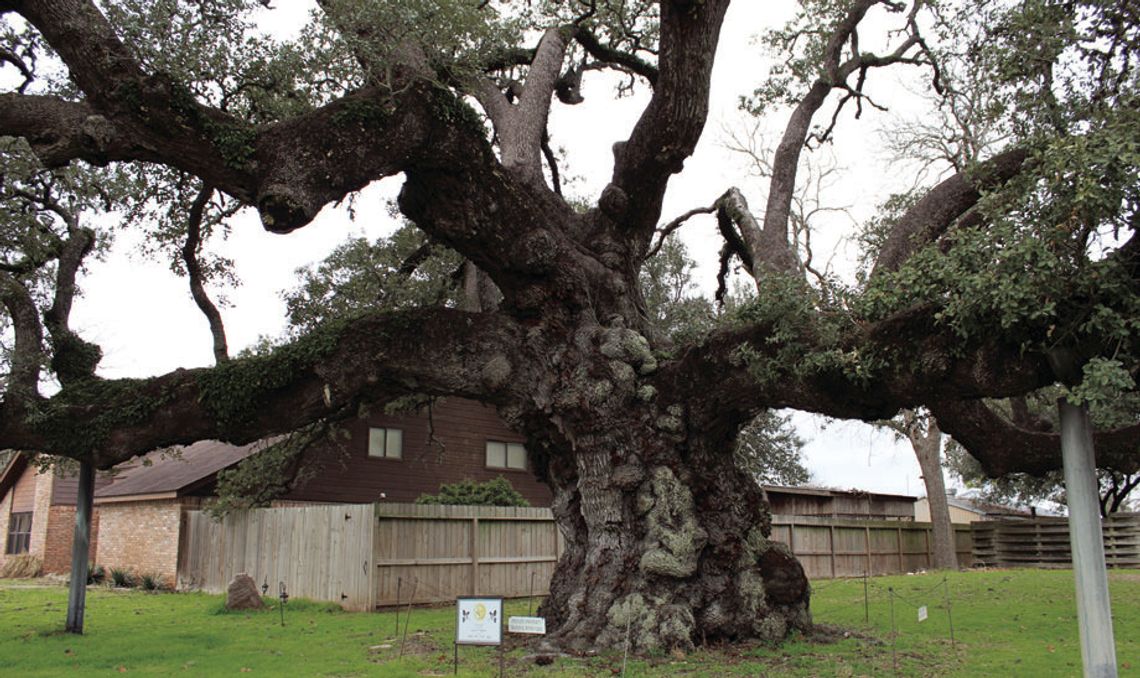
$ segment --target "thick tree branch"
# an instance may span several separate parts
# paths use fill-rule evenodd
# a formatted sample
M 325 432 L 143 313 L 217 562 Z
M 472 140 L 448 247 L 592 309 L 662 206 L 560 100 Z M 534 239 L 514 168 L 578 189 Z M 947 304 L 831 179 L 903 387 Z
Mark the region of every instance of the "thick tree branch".
M 43 356 L 43 330 L 35 303 L 25 285 L 14 276 L 0 271 L 0 303 L 3 303 L 11 320 L 14 339 L 14 346 L 9 359 L 10 369 L 5 391 L 5 401 L 18 405 L 34 399 L 38 394 L 38 386 Z
M 471 397 L 492 403 L 504 401 L 512 388 L 522 388 L 514 377 L 514 359 L 526 342 L 521 329 L 498 314 L 473 314 L 444 309 L 373 315 L 321 331 L 266 356 L 233 360 L 214 368 L 182 370 L 145 380 L 90 380 L 65 387 L 57 396 L 34 403 L 30 414 L 6 401 L 0 405 L 0 436 L 6 446 L 89 460 L 103 469 L 154 448 L 215 438 L 241 444 L 291 430 L 340 411 L 412 393 Z
M 871 421 L 892 418 L 899 410 L 931 403 L 983 397 L 1007 397 L 1026 393 L 1054 382 L 1054 375 L 1043 355 L 1023 353 L 1019 342 L 1008 345 L 993 340 L 963 345 L 961 339 L 935 324 L 933 305 L 908 310 L 869 326 L 851 325 L 837 336 L 834 329 L 824 330 L 812 324 L 794 325 L 784 317 L 715 332 L 700 345 L 690 348 L 679 361 L 663 368 L 661 392 L 666 399 L 688 402 L 695 408 L 693 425 L 705 430 L 729 430 L 758 409 L 788 407 L 835 417 Z M 924 356 L 922 361 L 899 361 L 856 378 L 851 374 L 863 361 L 876 362 L 876 356 L 902 353 Z M 808 355 L 833 357 L 827 364 L 800 370 L 792 366 Z M 718 387 L 710 392 L 705 385 L 715 382 Z
M 933 188 L 896 223 L 879 253 L 872 276 L 883 271 L 895 271 L 916 252 L 945 234 L 959 219 L 977 205 L 983 191 L 997 187 L 1022 171 L 1027 158 L 1026 150 L 1018 148 L 1004 152 L 968 171 L 954 175 Z
M 49 167 L 57 167 L 76 159 L 82 159 L 97 165 L 104 165 L 111 161 L 136 159 L 147 161 L 159 161 L 162 155 L 121 130 L 107 118 L 85 103 L 70 102 L 56 97 L 0 93 L 0 135 L 24 137 L 42 162 Z
M 834 89 L 847 92 L 840 101 L 830 124 L 817 138 L 821 141 L 829 136 L 844 105 L 853 98 L 860 107 L 865 97 L 863 88 L 868 70 L 902 63 L 928 65 L 927 61 L 908 55 L 917 47 L 922 54 L 927 51 L 918 30 L 915 14 L 922 3 L 916 2 L 907 20 L 907 37 L 887 55 L 860 52 L 857 29 L 869 10 L 876 5 L 883 4 L 896 11 L 902 7 L 880 0 L 855 0 L 847 13 L 832 30 L 824 51 L 820 75 L 793 111 L 773 159 L 770 185 L 763 223 L 764 236 L 768 242 L 789 242 L 789 223 L 800 157 L 809 137 L 812 120 Z M 793 251 L 788 247 L 777 264 L 776 270 L 791 272 L 799 270 Z M 860 74 L 854 88 L 846 82 L 855 73 Z M 849 47 L 851 55 L 844 60 L 845 49 Z
M 711 72 L 722 23 L 728 4 L 727 0 L 710 0 L 687 8 L 673 2 L 662 2 L 659 71 L 652 99 L 635 126 L 627 142 L 615 146 L 615 165 L 609 191 L 621 198 L 610 201 L 607 216 L 628 229 L 639 255 L 648 250 L 661 210 L 661 204 L 668 178 L 682 169 L 683 163 L 691 154 L 702 132 L 707 116 Z
M 1015 471 L 1039 475 L 1062 468 L 1060 434 L 1030 430 L 1018 427 L 993 411 L 980 400 L 958 400 L 933 403 L 931 407 L 945 431 L 966 448 L 980 463 L 988 475 L 995 477 Z M 1136 472 L 1140 467 L 1140 423 L 1123 428 L 1094 434 L 1096 466 L 1126 473 Z

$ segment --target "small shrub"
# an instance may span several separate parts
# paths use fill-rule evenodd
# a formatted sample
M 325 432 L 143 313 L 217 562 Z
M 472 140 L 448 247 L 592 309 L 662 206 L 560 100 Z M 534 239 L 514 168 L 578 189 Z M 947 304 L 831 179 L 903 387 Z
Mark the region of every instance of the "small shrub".
M 106 580 L 107 576 L 106 570 L 103 566 L 92 563 L 88 567 L 87 582 L 88 585 L 96 584 L 101 584 Z
M 129 570 L 111 567 L 110 571 L 110 575 L 113 586 L 121 588 L 130 588 L 136 586 L 136 580 L 134 576 Z
M 167 588 L 163 579 L 161 576 L 153 573 L 142 573 L 138 579 L 139 584 L 142 589 L 148 591 L 161 591 Z
M 22 554 L 11 557 L 7 560 L 0 572 L 0 578 L 33 578 L 39 576 L 42 571 L 42 561 L 39 557 L 29 554 Z
M 455 483 L 441 485 L 438 495 L 422 495 L 415 500 L 416 504 L 470 505 L 487 506 L 528 507 L 529 503 L 522 495 L 513 488 L 508 480 L 501 476 L 479 484 L 469 478 Z

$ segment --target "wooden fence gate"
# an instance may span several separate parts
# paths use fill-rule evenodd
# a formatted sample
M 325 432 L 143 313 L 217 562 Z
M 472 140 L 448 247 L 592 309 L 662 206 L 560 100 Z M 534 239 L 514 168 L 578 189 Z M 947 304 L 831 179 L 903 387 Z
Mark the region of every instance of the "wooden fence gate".
M 290 596 L 337 602 L 349 610 L 369 610 L 372 606 L 374 512 L 372 505 L 312 505 L 300 507 L 260 509 L 234 512 L 218 522 L 201 510 L 186 513 L 180 541 L 178 574 L 179 586 L 222 593 L 236 574 L 246 572 L 260 585 L 268 584 L 268 595 L 277 595 L 279 583 L 284 583 Z

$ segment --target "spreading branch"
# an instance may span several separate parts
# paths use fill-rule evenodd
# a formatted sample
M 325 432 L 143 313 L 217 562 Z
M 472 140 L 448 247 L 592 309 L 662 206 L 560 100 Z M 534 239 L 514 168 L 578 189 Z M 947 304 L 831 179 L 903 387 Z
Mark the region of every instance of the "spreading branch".
M 102 469 L 156 448 L 215 438 L 241 444 L 265 438 L 367 403 L 383 403 L 400 396 L 416 393 L 470 397 L 493 403 L 504 401 L 516 385 L 510 377 L 512 360 L 522 343 L 520 328 L 498 314 L 473 314 L 446 309 L 422 310 L 365 316 L 336 328 L 328 328 L 266 356 L 235 359 L 217 367 L 177 371 L 149 379 L 90 380 L 66 386 L 54 396 L 27 405 L 36 415 L 28 416 L 6 399 L 0 406 L 0 436 L 6 446 L 89 460 Z

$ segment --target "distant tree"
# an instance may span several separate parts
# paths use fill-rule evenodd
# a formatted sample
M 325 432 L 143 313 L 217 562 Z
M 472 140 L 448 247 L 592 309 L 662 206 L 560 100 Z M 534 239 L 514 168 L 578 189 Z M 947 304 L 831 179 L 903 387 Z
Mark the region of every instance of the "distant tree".
M 892 430 L 899 439 L 907 441 L 911 446 L 921 469 L 931 518 L 933 542 L 932 546 L 933 558 L 932 566 L 936 569 L 958 569 L 956 540 L 945 487 L 942 458 L 944 437 L 935 418 L 928 411 L 905 409 L 894 419 L 877 422 L 874 425 Z
M 945 461 L 945 468 L 967 487 L 978 492 L 980 498 L 998 504 L 1029 507 L 1045 502 L 1063 505 L 1067 503 L 1063 473 L 1052 471 L 1041 476 L 1019 473 L 1010 473 L 993 478 L 988 476 L 977 461 L 960 447 L 955 446 L 948 449 Z M 1130 499 L 1140 483 L 1140 473 L 1125 473 L 1111 469 L 1097 468 L 1096 475 L 1098 486 L 1099 506 L 1102 517 L 1121 511 L 1137 510 L 1136 501 Z
M 750 474 L 760 485 L 778 485 L 795 486 L 808 484 L 811 480 L 811 473 L 802 462 L 802 450 L 804 442 L 797 434 L 790 421 L 790 416 L 780 416 L 768 410 L 757 416 L 738 435 L 735 457 L 738 468 Z

